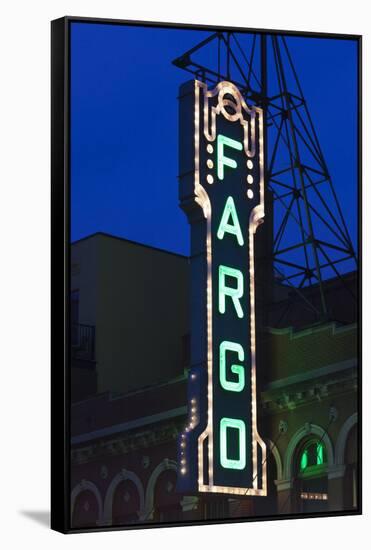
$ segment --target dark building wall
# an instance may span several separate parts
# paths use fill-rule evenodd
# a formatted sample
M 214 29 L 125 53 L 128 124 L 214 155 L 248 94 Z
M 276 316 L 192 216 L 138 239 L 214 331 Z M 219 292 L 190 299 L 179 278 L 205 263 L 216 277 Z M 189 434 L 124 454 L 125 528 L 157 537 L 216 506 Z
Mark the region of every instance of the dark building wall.
M 97 234 L 72 245 L 73 266 L 72 279 L 73 288 L 80 288 L 80 321 L 95 325 L 95 351 L 98 392 L 110 391 L 122 393 L 173 378 L 183 373 L 183 337 L 188 331 L 189 324 L 188 317 L 188 258 L 101 234 Z

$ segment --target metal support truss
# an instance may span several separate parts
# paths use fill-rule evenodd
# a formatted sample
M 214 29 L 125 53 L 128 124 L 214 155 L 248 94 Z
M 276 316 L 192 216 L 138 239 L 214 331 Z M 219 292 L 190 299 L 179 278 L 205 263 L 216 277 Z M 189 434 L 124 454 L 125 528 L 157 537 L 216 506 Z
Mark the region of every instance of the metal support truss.
M 266 147 L 266 186 L 273 199 L 273 233 L 269 248 L 270 262 L 274 272 L 275 286 L 287 290 L 286 296 L 291 296 L 292 300 L 286 300 L 284 310 L 279 318 L 273 324 L 283 326 L 292 302 L 299 299 L 311 313 L 311 322 L 336 320 L 329 307 L 325 289 L 327 280 L 334 279 L 340 280 L 351 299 L 357 301 L 346 274 L 357 269 L 356 255 L 314 125 L 285 36 L 280 35 L 216 32 L 172 62 L 173 64 L 212 86 L 223 80 L 230 80 L 237 85 L 247 102 L 261 105 L 265 109 Z

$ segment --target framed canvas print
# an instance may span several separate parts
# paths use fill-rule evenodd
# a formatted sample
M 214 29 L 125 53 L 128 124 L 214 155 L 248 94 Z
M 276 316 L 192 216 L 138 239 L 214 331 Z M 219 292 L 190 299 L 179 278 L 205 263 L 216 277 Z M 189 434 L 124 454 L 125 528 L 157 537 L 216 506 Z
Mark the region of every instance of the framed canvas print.
M 52 21 L 52 529 L 73 532 L 353 514 L 361 513 L 360 185 L 361 178 L 361 36 L 199 26 L 67 17 Z

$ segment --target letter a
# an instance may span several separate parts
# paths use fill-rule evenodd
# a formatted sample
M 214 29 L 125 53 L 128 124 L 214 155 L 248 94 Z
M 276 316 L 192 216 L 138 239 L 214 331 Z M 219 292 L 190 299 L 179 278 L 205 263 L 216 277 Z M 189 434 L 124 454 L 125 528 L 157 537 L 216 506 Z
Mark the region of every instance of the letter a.
M 227 199 L 217 233 L 217 237 L 221 240 L 223 239 L 226 232 L 236 236 L 239 245 L 243 246 L 244 242 L 238 217 L 233 198 L 230 195 Z M 231 224 L 228 223 L 230 217 L 233 223 Z

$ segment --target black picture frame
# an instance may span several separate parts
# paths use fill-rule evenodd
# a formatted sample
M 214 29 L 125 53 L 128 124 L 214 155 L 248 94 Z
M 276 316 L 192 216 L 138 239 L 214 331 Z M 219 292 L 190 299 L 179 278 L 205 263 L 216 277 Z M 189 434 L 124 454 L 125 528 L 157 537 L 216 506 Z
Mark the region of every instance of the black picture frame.
M 151 22 L 68 16 L 52 21 L 51 26 L 51 528 L 62 533 L 74 533 L 160 527 L 226 523 L 350 515 L 362 515 L 362 317 L 362 36 L 331 33 L 323 33 L 201 25 Z M 232 31 L 244 33 L 330 38 L 356 41 L 358 49 L 358 234 L 358 287 L 359 291 L 358 310 L 358 409 L 360 413 L 358 423 L 358 508 L 350 511 L 330 511 L 319 513 L 282 514 L 275 516 L 194 521 L 179 521 L 168 523 L 154 523 L 120 526 L 106 526 L 76 529 L 71 527 L 70 518 L 70 403 L 70 309 L 69 298 L 71 286 L 70 265 L 70 76 L 71 51 L 70 46 L 70 25 L 74 22 L 179 29 L 191 29 L 217 32 Z

